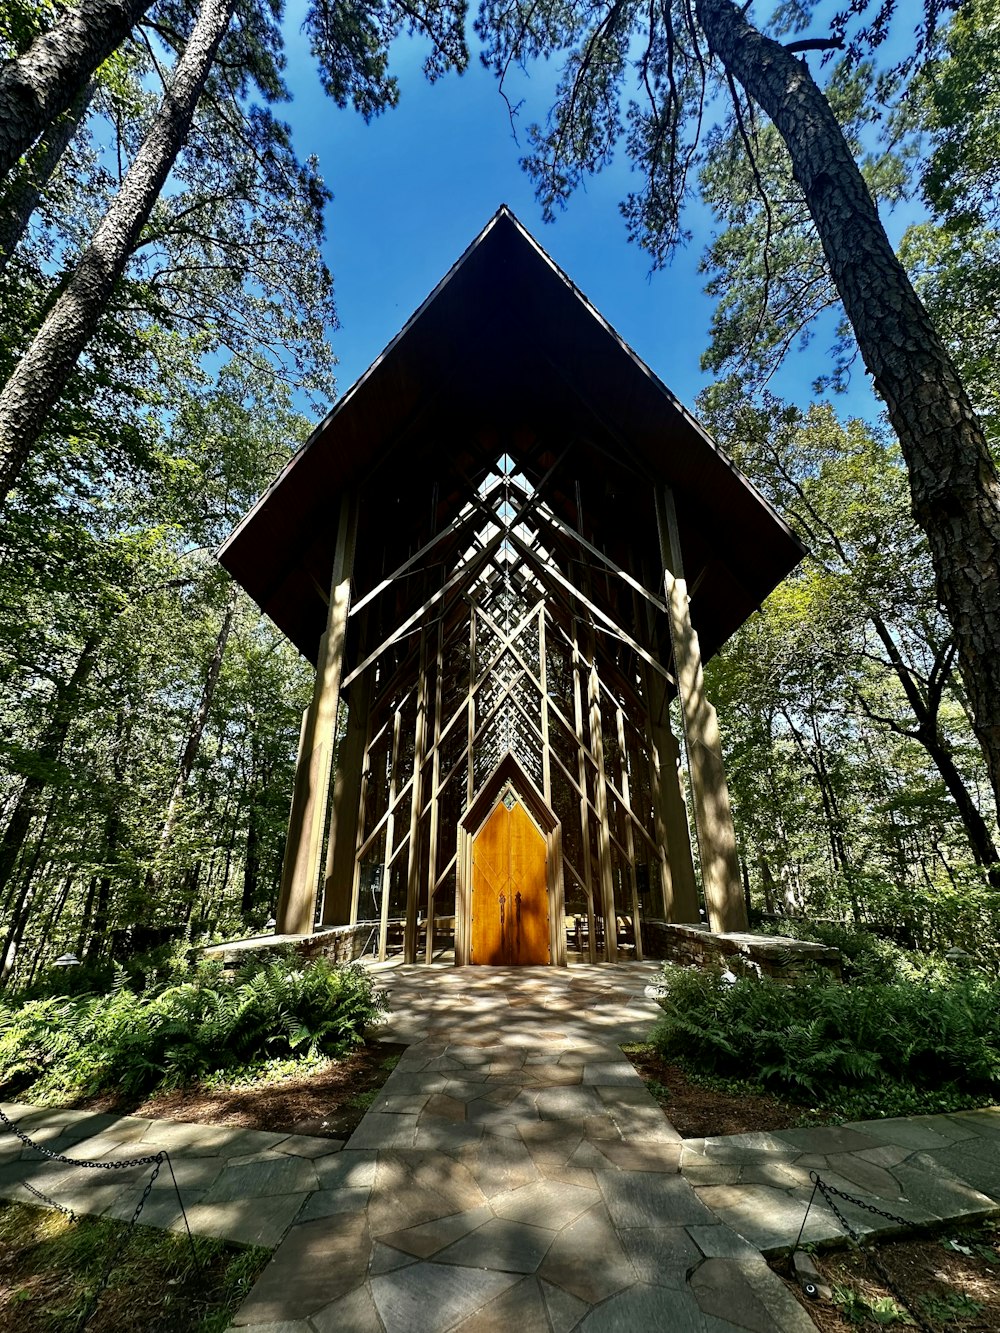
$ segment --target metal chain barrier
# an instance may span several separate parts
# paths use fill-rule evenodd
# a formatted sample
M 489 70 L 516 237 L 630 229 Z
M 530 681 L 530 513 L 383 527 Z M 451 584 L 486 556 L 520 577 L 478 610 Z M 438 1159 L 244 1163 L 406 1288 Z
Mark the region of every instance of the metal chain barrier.
M 184 1224 L 193 1263 L 199 1274 L 202 1269 L 170 1156 L 166 1150 L 129 1159 L 101 1160 L 79 1159 L 52 1151 L 35 1142 L 11 1120 L 0 1105 L 0 1123 L 30 1150 L 51 1161 L 77 1168 L 116 1171 L 152 1165 L 150 1177 L 117 1246 L 107 1261 L 99 1282 L 92 1292 L 77 1326 L 78 1333 L 86 1328 L 109 1281 L 112 1272 L 130 1239 L 164 1162 L 169 1170 L 177 1201 Z M 24 1187 L 49 1206 L 63 1213 L 73 1222 L 79 1219 L 72 1209 L 59 1203 L 27 1181 L 21 1181 Z
M 922 1333 L 938 1333 L 925 1320 L 900 1291 L 873 1249 L 864 1245 L 861 1236 L 848 1221 L 833 1200 L 835 1196 L 871 1214 L 907 1228 L 912 1228 L 914 1224 L 911 1220 L 879 1208 L 856 1197 L 839 1190 L 823 1181 L 816 1171 L 811 1171 L 809 1177 L 814 1186 L 792 1253 L 798 1249 L 805 1226 L 817 1192 L 819 1192 L 839 1223 L 858 1247 L 866 1262 L 874 1271 L 892 1295 L 914 1319 Z

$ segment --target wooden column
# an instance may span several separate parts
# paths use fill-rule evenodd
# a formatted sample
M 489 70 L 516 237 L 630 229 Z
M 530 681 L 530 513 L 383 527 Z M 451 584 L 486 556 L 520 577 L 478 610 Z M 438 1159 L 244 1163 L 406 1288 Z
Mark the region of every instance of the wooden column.
M 313 931 L 320 870 L 320 861 L 333 756 L 351 590 L 351 581 L 357 525 L 357 502 L 351 493 L 342 498 L 333 566 L 326 628 L 320 640 L 313 694 L 302 728 L 276 918 L 278 934 L 305 934 Z
M 421 631 L 417 709 L 415 724 L 414 749 L 407 875 L 406 919 L 404 933 L 404 961 L 411 964 L 417 962 L 417 914 L 420 882 L 421 820 L 423 801 L 423 773 L 426 751 L 428 690 L 427 685 L 427 633 L 424 627 Z
M 578 740 L 578 779 L 580 790 L 580 812 L 583 853 L 583 870 L 586 890 L 588 897 L 588 944 L 589 962 L 597 962 L 595 932 L 594 893 L 589 826 L 590 810 L 589 806 L 586 758 L 583 745 L 584 732 L 581 677 L 582 659 L 579 653 L 577 623 L 574 617 L 573 624 L 573 652 L 572 665 L 574 688 L 574 723 Z
M 393 722 L 393 737 L 390 763 L 391 767 L 388 796 L 388 812 L 385 828 L 385 846 L 381 877 L 381 905 L 378 944 L 378 957 L 383 962 L 386 957 L 391 890 L 391 864 L 394 847 L 395 827 L 395 816 L 394 809 L 397 793 L 402 707 L 398 706 L 394 711 Z
M 429 822 L 428 877 L 428 899 L 426 949 L 425 961 L 429 964 L 433 962 L 433 947 L 435 923 L 435 906 L 434 897 L 437 885 L 438 846 L 440 815 L 439 795 L 441 762 L 440 747 L 442 724 L 444 644 L 444 622 L 442 617 L 438 624 L 436 658 L 433 749 L 431 780 L 431 804 Z
M 617 919 L 611 858 L 609 819 L 600 699 L 600 685 L 595 662 L 591 669 L 589 681 L 590 727 L 591 748 L 597 761 L 597 777 L 595 785 L 598 841 L 602 904 L 605 926 L 605 954 L 608 962 L 617 962 Z
M 541 688 L 541 717 L 543 792 L 547 805 L 552 806 L 550 745 L 549 736 L 549 715 L 547 681 L 547 663 L 545 621 L 545 603 L 539 609 L 538 627 L 539 639 L 539 680 Z
M 631 798 L 625 725 L 623 710 L 619 706 L 616 711 L 617 732 L 620 760 L 619 785 L 626 807 L 625 829 L 626 847 L 629 864 L 629 873 L 635 945 L 635 959 L 642 960 L 643 956 L 636 865 L 635 839 L 631 814 Z
M 346 924 L 351 918 L 355 859 L 360 809 L 359 798 L 363 788 L 362 776 L 367 737 L 372 675 L 367 671 L 350 686 L 347 727 L 336 767 L 326 862 L 322 921 L 324 925 Z
M 746 908 L 741 885 L 735 836 L 716 713 L 705 694 L 700 647 L 691 620 L 673 496 L 667 487 L 656 487 L 656 507 L 675 669 L 685 732 L 705 898 L 711 929 L 718 931 L 739 931 L 748 929 Z
M 644 681 L 649 720 L 651 780 L 657 841 L 666 853 L 661 863 L 662 908 L 666 921 L 678 923 L 698 923 L 700 919 L 698 893 L 693 860 L 687 811 L 679 765 L 679 750 L 670 725 L 665 683 L 656 671 L 646 667 Z

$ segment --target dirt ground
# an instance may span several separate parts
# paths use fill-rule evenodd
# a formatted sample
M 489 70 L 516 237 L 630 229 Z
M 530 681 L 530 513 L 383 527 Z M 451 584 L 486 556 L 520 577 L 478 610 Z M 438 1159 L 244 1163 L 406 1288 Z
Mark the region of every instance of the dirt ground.
M 791 1128 L 801 1124 L 805 1113 L 803 1108 L 770 1095 L 747 1092 L 731 1093 L 714 1090 L 694 1080 L 681 1068 L 664 1060 L 652 1046 L 632 1046 L 625 1049 L 627 1055 L 677 1131 L 685 1138 L 705 1137 Z
M 124 1112 L 147 1117 L 305 1134 L 346 1139 L 357 1126 L 378 1089 L 383 1085 L 405 1046 L 375 1041 L 318 1070 L 264 1084 L 236 1084 L 225 1087 L 203 1088 L 198 1084 L 171 1092 L 156 1094 L 144 1100 L 127 1102 L 108 1094 L 76 1105 L 95 1110 Z
M 800 1299 L 821 1333 L 839 1333 L 848 1328 L 865 1332 L 890 1327 L 924 1327 L 938 1333 L 995 1333 L 1000 1327 L 1000 1223 L 993 1222 L 971 1231 L 946 1231 L 905 1240 L 886 1241 L 875 1252 L 905 1303 L 904 1307 L 859 1250 L 839 1250 L 813 1256 L 819 1271 L 831 1290 L 835 1300 L 810 1300 L 795 1281 L 788 1279 L 786 1262 L 773 1265 Z

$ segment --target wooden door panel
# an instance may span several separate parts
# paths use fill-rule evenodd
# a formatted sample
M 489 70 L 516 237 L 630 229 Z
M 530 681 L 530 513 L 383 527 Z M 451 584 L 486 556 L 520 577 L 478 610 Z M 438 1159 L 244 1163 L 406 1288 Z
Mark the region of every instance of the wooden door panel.
M 473 964 L 501 965 L 507 962 L 508 924 L 508 901 L 510 897 L 510 815 L 501 802 L 495 808 L 474 841 L 471 907 L 471 939 L 470 960 Z
M 550 960 L 549 918 L 546 865 L 546 841 L 521 805 L 515 804 L 510 813 L 510 834 L 511 892 L 514 902 L 513 931 L 511 937 L 511 962 L 522 965 L 547 964 Z
M 550 963 L 549 911 L 547 886 L 546 841 L 524 809 L 516 803 L 510 811 L 499 801 L 473 842 L 471 910 L 470 963 L 481 965 L 529 965 Z

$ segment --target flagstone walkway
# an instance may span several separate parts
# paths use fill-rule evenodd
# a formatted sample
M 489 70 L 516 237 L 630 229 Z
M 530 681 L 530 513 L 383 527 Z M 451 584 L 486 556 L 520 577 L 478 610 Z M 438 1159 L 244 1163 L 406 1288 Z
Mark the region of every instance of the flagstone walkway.
M 169 1148 L 194 1231 L 278 1247 L 233 1325 L 247 1333 L 531 1333 L 647 1333 L 809 1333 L 815 1326 L 760 1254 L 788 1248 L 799 1232 L 815 1169 L 836 1187 L 893 1214 L 921 1221 L 983 1217 L 1000 1205 L 1000 1109 L 681 1142 L 619 1049 L 620 1042 L 645 1038 L 658 1011 L 645 992 L 658 964 L 507 970 L 399 967 L 380 972 L 380 984 L 390 992 L 391 1016 L 380 1035 L 409 1046 L 346 1148 L 337 1140 L 25 1107 L 5 1109 L 50 1150 L 112 1161 Z M 80 1211 L 129 1217 L 150 1168 L 88 1172 L 38 1160 L 11 1137 L 0 1136 L 0 1195 L 23 1198 L 23 1178 Z M 180 1225 L 175 1195 L 164 1172 L 149 1198 L 142 1220 L 166 1227 Z M 804 1236 L 814 1242 L 843 1235 L 828 1209 L 811 1211 Z M 838 1201 L 852 1227 L 891 1226 L 890 1221 Z
M 445 1333 L 550 1333 L 665 1330 L 678 1333 L 812 1333 L 812 1322 L 755 1250 L 721 1222 L 678 1172 L 682 1143 L 618 1048 L 621 1042 L 645 1037 L 658 1010 L 644 992 L 659 970 L 655 963 L 556 969 L 399 968 L 383 975 L 392 1013 L 383 1035 L 409 1047 L 345 1150 L 328 1162 L 324 1187 L 312 1196 L 237 1316 L 236 1326 L 252 1333 Z

